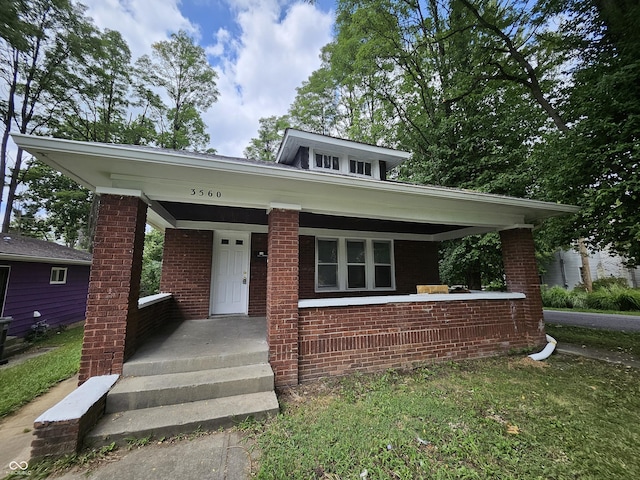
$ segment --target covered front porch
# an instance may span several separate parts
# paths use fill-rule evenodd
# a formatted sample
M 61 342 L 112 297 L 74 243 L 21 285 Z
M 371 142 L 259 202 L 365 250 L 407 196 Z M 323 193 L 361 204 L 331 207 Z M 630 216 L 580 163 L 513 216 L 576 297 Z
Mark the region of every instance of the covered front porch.
M 278 388 L 323 375 L 342 374 L 355 369 L 380 369 L 434 359 L 496 354 L 511 348 L 531 347 L 544 342 L 542 308 L 532 232 L 535 225 L 549 217 L 576 210 L 572 207 L 461 190 L 409 184 L 355 175 L 337 174 L 312 161 L 324 158 L 322 148 L 335 152 L 335 162 L 360 156 L 382 170 L 407 153 L 316 135 L 300 135 L 312 143 L 299 145 L 290 163 L 272 164 L 193 153 L 17 136 L 16 141 L 39 158 L 82 182 L 100 195 L 80 375 L 80 383 L 95 375 L 120 374 L 158 324 L 172 320 L 202 319 L 217 313 L 237 313 L 266 318 L 268 357 Z M 416 284 L 438 284 L 437 242 L 485 232 L 499 232 L 508 293 L 511 297 L 484 299 L 455 296 L 439 302 L 435 297 L 397 299 L 415 293 Z M 159 303 L 157 315 L 148 315 L 138 304 L 145 227 L 147 222 L 166 233 L 160 290 L 172 297 Z M 343 298 L 361 298 L 362 304 L 339 304 Z M 322 300 L 335 302 L 327 305 L 304 303 Z M 389 296 L 382 304 L 371 299 Z

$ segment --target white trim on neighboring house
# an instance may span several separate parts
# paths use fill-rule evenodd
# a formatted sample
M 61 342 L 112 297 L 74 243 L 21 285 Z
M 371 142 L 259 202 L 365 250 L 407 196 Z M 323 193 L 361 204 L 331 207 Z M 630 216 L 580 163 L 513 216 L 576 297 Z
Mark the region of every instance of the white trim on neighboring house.
M 79 260 L 59 258 L 43 257 L 22 255 L 12 254 L 0 254 L 0 260 L 25 262 L 38 263 L 61 264 L 72 265 L 83 265 L 90 266 L 92 262 L 89 260 Z

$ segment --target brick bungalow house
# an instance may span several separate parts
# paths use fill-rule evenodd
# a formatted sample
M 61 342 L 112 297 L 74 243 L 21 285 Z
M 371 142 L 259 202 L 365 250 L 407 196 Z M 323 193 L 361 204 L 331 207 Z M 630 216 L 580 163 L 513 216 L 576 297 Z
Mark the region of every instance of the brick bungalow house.
M 278 387 L 323 376 L 404 366 L 427 360 L 478 357 L 545 343 L 542 308 L 531 229 L 546 218 L 575 211 L 575 207 L 461 190 L 407 184 L 389 180 L 386 173 L 411 156 L 405 152 L 290 129 L 286 132 L 275 163 L 134 146 L 79 142 L 14 134 L 16 143 L 45 163 L 101 195 L 91 273 L 80 375 L 80 384 L 93 376 L 119 373 L 157 319 L 197 319 L 230 314 L 266 317 L 269 357 Z M 438 241 L 493 231 L 500 233 L 508 293 L 416 294 L 416 285 L 438 283 Z M 165 231 L 165 240 L 161 290 L 172 295 L 155 303 L 153 314 L 141 311 L 138 301 L 145 223 Z

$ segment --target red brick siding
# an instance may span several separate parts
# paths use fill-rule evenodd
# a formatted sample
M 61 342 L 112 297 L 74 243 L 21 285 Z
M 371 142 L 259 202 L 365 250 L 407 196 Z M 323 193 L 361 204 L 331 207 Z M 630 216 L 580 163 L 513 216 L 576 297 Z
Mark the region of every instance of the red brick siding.
M 136 337 L 136 348 L 146 341 L 151 336 L 156 333 L 163 326 L 172 320 L 171 315 L 173 302 L 171 297 L 138 310 L 138 329 Z
M 199 230 L 165 229 L 162 271 L 160 288 L 161 292 L 172 293 L 175 307 L 174 316 L 179 319 L 191 319 L 208 318 L 210 311 L 210 297 L 213 239 L 214 232 L 210 231 Z
M 440 284 L 438 258 L 438 242 L 422 242 L 414 241 L 396 240 L 394 243 L 394 254 L 396 278 L 396 294 L 413 294 L 417 292 L 416 285 Z
M 525 319 L 529 331 L 532 336 L 531 341 L 539 344 L 544 342 L 543 306 L 540 290 L 540 283 L 535 256 L 535 248 L 531 229 L 514 229 L 500 232 L 503 261 L 508 291 L 524 293 L 527 297 L 525 303 Z
M 391 292 L 378 292 L 382 295 L 389 294 L 409 294 L 416 293 L 416 284 L 436 284 L 440 283 L 438 268 L 438 244 L 434 242 L 426 242 L 395 240 L 394 245 L 394 255 L 396 286 L 396 290 Z M 306 299 L 339 297 L 360 297 L 375 294 L 370 291 L 352 292 L 315 292 L 315 236 L 300 236 L 300 299 Z
M 250 273 L 249 296 L 249 303 L 248 312 L 249 316 L 266 316 L 266 310 L 267 269 L 267 258 L 257 258 L 257 252 L 267 252 L 268 248 L 268 238 L 267 234 L 257 233 L 253 233 L 251 237 Z
M 471 301 L 403 303 L 380 305 L 301 309 L 299 313 L 299 378 L 301 382 L 325 376 L 343 375 L 355 371 L 377 371 L 388 368 L 404 368 L 425 361 L 448 360 L 482 357 L 501 353 L 510 349 L 529 346 L 530 332 L 524 317 L 524 300 L 475 300 Z
M 84 339 L 80 364 L 79 384 L 93 376 L 117 373 L 122 373 L 122 365 L 127 355 L 132 353 L 137 327 L 137 305 L 139 294 L 147 206 L 139 198 L 113 195 L 101 195 L 94 244 L 93 255 L 88 294 Z
M 269 214 L 267 286 L 267 332 L 269 348 L 269 361 L 274 371 L 276 386 L 296 385 L 298 381 L 298 246 L 299 213 L 295 211 L 274 209 Z

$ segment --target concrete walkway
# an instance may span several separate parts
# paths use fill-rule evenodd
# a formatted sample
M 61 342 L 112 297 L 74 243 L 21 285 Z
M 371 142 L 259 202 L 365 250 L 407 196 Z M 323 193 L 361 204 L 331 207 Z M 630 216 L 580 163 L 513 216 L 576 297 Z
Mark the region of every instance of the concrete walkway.
M 12 472 L 11 467 L 17 468 L 18 463 L 23 465 L 30 460 L 31 443 L 33 438 L 32 432 L 34 420 L 45 411 L 60 401 L 76 388 L 79 378 L 75 376 L 56 385 L 46 393 L 38 397 L 13 414 L 0 421 L 0 475 L 0 479 Z

